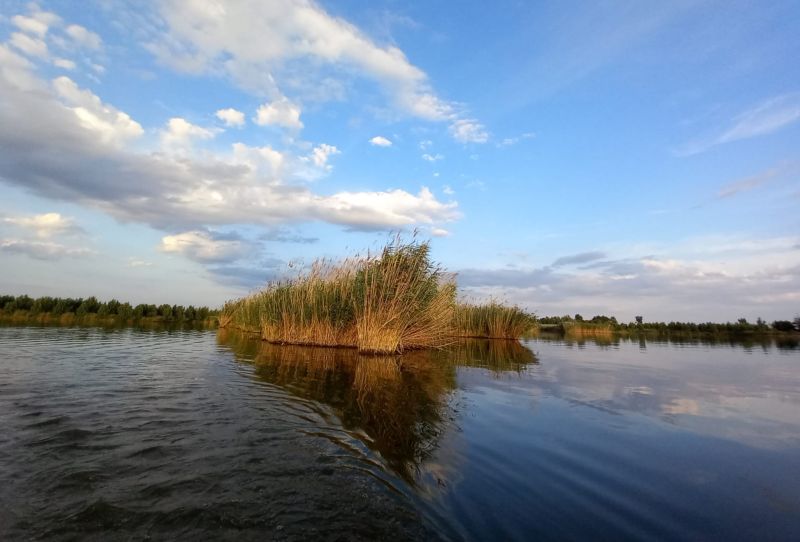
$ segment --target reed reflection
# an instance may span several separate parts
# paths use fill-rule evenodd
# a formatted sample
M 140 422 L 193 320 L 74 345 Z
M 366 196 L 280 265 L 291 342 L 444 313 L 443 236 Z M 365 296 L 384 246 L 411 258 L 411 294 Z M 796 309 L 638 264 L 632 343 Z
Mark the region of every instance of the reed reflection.
M 452 418 L 449 398 L 456 388 L 456 366 L 487 368 L 493 372 L 518 371 L 526 364 L 536 362 L 533 352 L 514 341 L 480 340 L 463 340 L 445 350 L 412 351 L 401 356 L 362 356 L 354 349 L 277 345 L 257 340 L 237 332 L 221 330 L 218 335 L 218 343 L 231 349 L 239 360 L 253 364 L 258 377 L 297 396 L 323 404 L 330 408 L 348 431 L 366 434 L 363 442 L 381 455 L 392 470 L 413 484 L 419 467 L 436 449 L 441 436 Z

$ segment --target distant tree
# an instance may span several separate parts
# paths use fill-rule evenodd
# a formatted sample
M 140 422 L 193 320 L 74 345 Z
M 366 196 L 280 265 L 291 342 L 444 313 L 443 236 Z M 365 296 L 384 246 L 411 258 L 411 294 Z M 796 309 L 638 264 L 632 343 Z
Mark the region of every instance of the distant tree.
M 20 295 L 15 300 L 17 310 L 31 310 L 34 302 L 32 298 L 27 295 Z
M 125 320 L 132 318 L 134 313 L 134 310 L 130 303 L 121 303 L 117 308 L 117 315 L 121 318 Z
M 121 304 L 118 300 L 114 299 L 112 299 L 106 303 L 107 307 L 107 311 L 109 315 L 114 315 L 118 314 L 119 308 Z
M 792 331 L 795 329 L 795 325 L 792 321 L 784 320 L 782 321 L 774 321 L 771 325 L 774 330 L 785 332 Z
M 636 323 L 639 325 L 642 325 L 643 323 L 643 316 L 635 316 Z
M 793 322 L 796 330 L 799 331 L 800 331 L 800 316 L 798 316 L 794 318 Z
M 62 299 L 58 299 L 52 308 L 51 313 L 57 316 L 59 316 L 69 311 L 70 308 L 68 303 Z
M 574 319 L 576 321 L 582 321 L 585 319 L 579 314 L 575 314 Z
M 163 317 L 163 318 L 168 320 L 172 319 L 172 306 L 167 304 L 162 304 L 162 305 L 158 307 L 158 314 Z

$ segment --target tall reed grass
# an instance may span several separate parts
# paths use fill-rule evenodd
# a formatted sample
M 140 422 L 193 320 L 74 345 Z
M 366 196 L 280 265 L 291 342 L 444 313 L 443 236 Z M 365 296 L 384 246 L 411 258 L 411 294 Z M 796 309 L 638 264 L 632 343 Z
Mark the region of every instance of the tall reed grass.
M 480 305 L 470 304 L 457 304 L 453 321 L 453 334 L 463 337 L 517 339 L 531 329 L 535 324 L 535 316 L 515 306 L 506 306 L 494 301 Z
M 529 325 L 532 317 L 516 307 L 506 307 L 494 302 L 484 306 L 457 306 L 455 278 L 432 262 L 428 242 L 406 242 L 397 237 L 376 254 L 352 258 L 336 263 L 326 260 L 317 260 L 308 271 L 295 278 L 269 284 L 262 290 L 244 298 L 226 304 L 219 317 L 221 327 L 234 327 L 260 334 L 265 341 L 284 344 L 355 347 L 366 353 L 396 353 L 414 349 L 442 347 L 452 342 L 455 336 L 518 338 Z

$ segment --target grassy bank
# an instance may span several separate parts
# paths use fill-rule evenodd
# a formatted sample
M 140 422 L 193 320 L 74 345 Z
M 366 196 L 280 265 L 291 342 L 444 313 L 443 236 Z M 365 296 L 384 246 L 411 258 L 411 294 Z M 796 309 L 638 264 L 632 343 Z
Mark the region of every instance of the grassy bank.
M 257 333 L 266 341 L 285 344 L 356 347 L 360 352 L 393 353 L 422 348 L 441 347 L 451 343 L 455 336 L 519 338 L 525 325 L 533 324 L 533 317 L 516 308 L 505 307 L 497 303 L 481 306 L 457 304 L 454 276 L 447 273 L 431 261 L 429 243 L 404 242 L 397 238 L 376 254 L 351 258 L 341 262 L 317 261 L 308 272 L 293 279 L 270 284 L 264 289 L 249 296 L 226 304 L 220 316 L 220 327 L 233 327 Z

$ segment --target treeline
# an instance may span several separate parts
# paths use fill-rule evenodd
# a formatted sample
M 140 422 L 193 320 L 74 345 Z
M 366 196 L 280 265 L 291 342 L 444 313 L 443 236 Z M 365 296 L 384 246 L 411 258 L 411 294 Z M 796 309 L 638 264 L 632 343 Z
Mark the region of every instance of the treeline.
M 539 317 L 538 322 L 543 328 L 552 327 L 589 326 L 601 326 L 622 332 L 635 332 L 639 331 L 663 334 L 675 333 L 692 334 L 725 335 L 740 335 L 762 333 L 800 331 L 800 315 L 792 320 L 779 320 L 769 323 L 760 318 L 753 322 L 748 322 L 744 317 L 735 322 L 717 323 L 712 322 L 698 323 L 669 321 L 671 322 L 645 322 L 642 317 L 636 317 L 636 321 L 628 323 L 621 323 L 613 316 L 598 315 L 586 320 L 579 314 L 572 316 L 567 315 L 563 316 Z
M 57 317 L 69 314 L 79 316 L 96 315 L 100 317 L 112 317 L 122 320 L 138 320 L 144 318 L 159 318 L 164 321 L 177 322 L 191 322 L 204 321 L 211 317 L 216 316 L 217 312 L 204 306 L 200 307 L 164 304 L 160 305 L 148 304 L 133 305 L 127 302 L 121 302 L 115 299 L 103 302 L 93 296 L 88 298 L 69 298 L 45 297 L 33 298 L 27 295 L 13 296 L 3 294 L 0 298 L 0 310 L 6 313 L 25 312 L 31 315 L 51 315 Z

